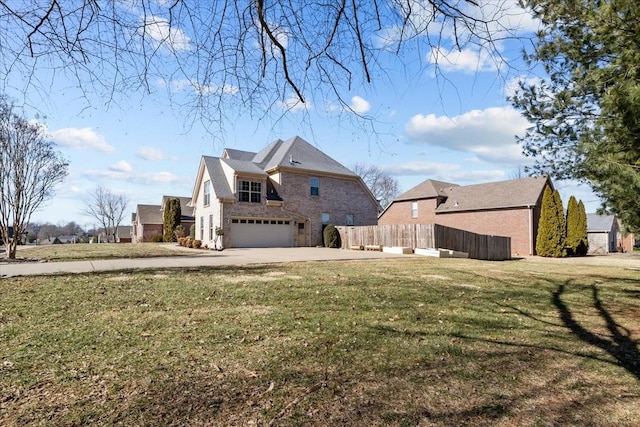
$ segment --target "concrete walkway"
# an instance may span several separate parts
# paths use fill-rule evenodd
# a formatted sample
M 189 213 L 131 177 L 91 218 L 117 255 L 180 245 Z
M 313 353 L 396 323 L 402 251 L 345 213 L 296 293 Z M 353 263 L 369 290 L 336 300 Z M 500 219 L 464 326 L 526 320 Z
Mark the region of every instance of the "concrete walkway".
M 201 267 L 223 265 L 239 265 L 292 262 L 380 259 L 414 256 L 385 253 L 374 251 L 357 251 L 323 248 L 304 248 L 267 248 L 229 249 L 219 252 L 214 251 L 204 252 L 200 255 L 150 258 L 122 259 L 79 261 L 59 262 L 13 262 L 7 263 L 0 260 L 0 278 L 7 277 L 29 275 L 37 275 L 61 273 L 82 273 L 98 271 L 108 271 L 138 269 L 176 268 L 185 267 Z

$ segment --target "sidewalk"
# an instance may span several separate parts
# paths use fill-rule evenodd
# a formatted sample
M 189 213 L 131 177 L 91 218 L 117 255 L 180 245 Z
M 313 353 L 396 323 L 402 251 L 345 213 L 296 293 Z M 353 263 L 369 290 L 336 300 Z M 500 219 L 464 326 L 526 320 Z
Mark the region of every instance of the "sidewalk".
M 204 267 L 222 265 L 240 265 L 272 263 L 316 261 L 334 261 L 376 259 L 385 259 L 412 256 L 386 253 L 374 251 L 356 251 L 337 249 L 304 247 L 302 248 L 257 248 L 227 249 L 221 252 L 211 251 L 203 255 L 150 258 L 122 259 L 58 262 L 17 262 L 5 263 L 0 259 L 0 278 L 29 275 L 37 275 L 61 273 L 84 273 L 89 272 L 140 269 L 185 268 Z

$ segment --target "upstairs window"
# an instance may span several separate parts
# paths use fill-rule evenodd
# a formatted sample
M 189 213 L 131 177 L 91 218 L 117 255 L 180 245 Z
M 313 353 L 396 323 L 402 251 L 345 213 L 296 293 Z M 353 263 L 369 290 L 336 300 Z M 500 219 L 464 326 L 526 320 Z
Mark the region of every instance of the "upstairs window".
M 310 195 L 313 196 L 319 196 L 319 178 L 315 177 L 311 177 L 310 180 Z
M 347 214 L 346 217 L 346 225 L 349 226 L 353 226 L 354 224 L 354 215 L 352 214 Z
M 329 224 L 330 220 L 330 214 L 328 213 L 322 213 L 322 217 L 321 215 L 322 220 L 322 224 L 325 225 Z
M 240 202 L 244 202 L 261 203 L 261 182 L 256 182 L 240 180 L 239 182 L 238 199 Z
M 417 201 L 413 201 L 411 204 L 411 217 L 413 218 L 417 218 L 418 216 L 418 203 Z
M 210 204 L 210 200 L 211 184 L 209 180 L 204 182 L 204 206 L 209 206 Z

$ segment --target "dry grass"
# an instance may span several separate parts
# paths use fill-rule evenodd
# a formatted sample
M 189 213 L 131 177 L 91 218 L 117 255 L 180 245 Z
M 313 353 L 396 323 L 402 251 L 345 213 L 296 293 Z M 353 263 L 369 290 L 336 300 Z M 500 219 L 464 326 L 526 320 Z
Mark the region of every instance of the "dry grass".
M 16 257 L 53 261 L 92 260 L 96 259 L 141 258 L 173 256 L 193 255 L 203 251 L 194 250 L 187 250 L 175 244 L 149 243 L 125 244 L 110 243 L 106 244 L 69 244 L 47 245 L 20 247 Z
M 5 425 L 388 425 L 532 425 L 634 426 L 640 418 L 640 354 L 637 347 L 640 334 L 640 276 L 636 269 L 576 266 L 521 261 L 496 263 L 467 260 L 401 259 L 381 261 L 281 264 L 238 269 L 230 267 L 183 271 L 162 271 L 12 278 L 0 280 L 0 424 Z

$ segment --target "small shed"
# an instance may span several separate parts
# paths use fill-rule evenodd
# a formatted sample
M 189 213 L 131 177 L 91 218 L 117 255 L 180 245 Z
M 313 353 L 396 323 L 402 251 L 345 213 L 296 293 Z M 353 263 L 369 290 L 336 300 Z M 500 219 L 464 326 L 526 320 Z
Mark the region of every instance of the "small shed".
M 618 222 L 614 215 L 601 215 L 593 213 L 587 215 L 587 220 L 589 251 L 590 254 L 603 254 L 617 252 L 617 243 L 620 233 Z

